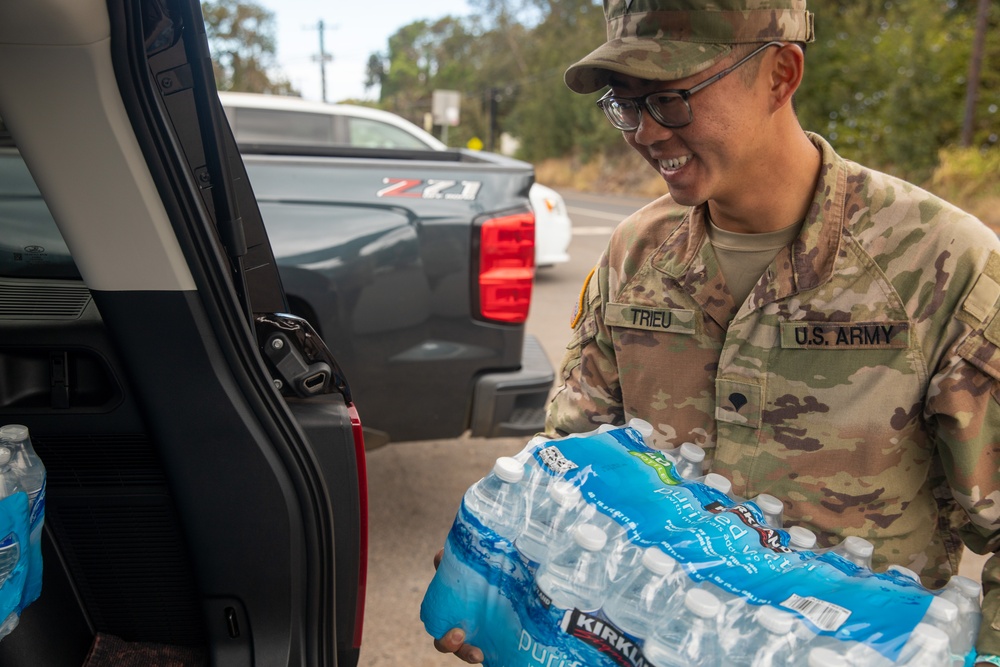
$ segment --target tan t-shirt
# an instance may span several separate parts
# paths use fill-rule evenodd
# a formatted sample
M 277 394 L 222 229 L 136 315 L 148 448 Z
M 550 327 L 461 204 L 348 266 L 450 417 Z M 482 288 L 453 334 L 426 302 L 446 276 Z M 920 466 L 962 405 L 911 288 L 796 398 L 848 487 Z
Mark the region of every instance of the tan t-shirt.
M 798 235 L 802 227 L 803 221 L 772 232 L 756 234 L 737 233 L 721 229 L 709 220 L 708 236 L 715 253 L 727 287 L 732 295 L 735 303 L 742 304 L 780 249 L 792 242 Z

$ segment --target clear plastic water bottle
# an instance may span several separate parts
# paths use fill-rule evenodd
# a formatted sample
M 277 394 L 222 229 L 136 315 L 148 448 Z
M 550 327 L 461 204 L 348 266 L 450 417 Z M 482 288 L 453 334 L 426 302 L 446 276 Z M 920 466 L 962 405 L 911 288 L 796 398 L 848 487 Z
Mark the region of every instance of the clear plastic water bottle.
M 955 604 L 958 610 L 958 619 L 955 624 L 955 631 L 952 637 L 951 651 L 954 657 L 953 661 L 955 665 L 964 665 L 966 656 L 972 651 L 977 641 L 982 615 L 980 606 L 981 586 L 979 582 L 963 576 L 956 575 L 951 578 L 938 594 L 939 597 Z
M 716 473 L 708 473 L 700 479 L 705 485 L 718 491 L 727 496 L 731 495 L 732 487 L 731 482 L 725 477 Z
M 0 587 L 6 581 L 17 564 L 21 554 L 21 546 L 15 533 L 12 532 L 0 539 Z M 0 500 L 22 491 L 19 481 L 11 468 L 12 453 L 9 448 L 0 446 Z
M 762 493 L 752 499 L 764 516 L 766 522 L 769 527 L 775 529 L 781 529 L 783 526 L 783 511 L 784 507 L 781 500 L 770 494 Z
M 677 460 L 676 469 L 677 474 L 686 479 L 693 479 L 701 477 L 703 473 L 703 462 L 705 457 L 705 453 L 704 449 L 694 443 L 686 442 L 681 444 L 679 448 L 672 453 Z
M 13 468 L 11 464 L 13 454 L 12 450 L 8 447 L 0 445 L 0 500 L 23 490 L 20 480 Z
M 797 658 L 788 664 L 796 667 L 800 664 L 806 664 L 810 667 L 892 667 L 896 664 L 873 647 L 865 643 L 847 640 L 842 641 L 823 637 L 817 639 L 815 645 L 804 646 L 804 655 L 802 659 Z
M 572 541 L 560 550 L 552 554 L 548 560 L 541 564 L 536 574 L 536 586 L 551 602 L 553 606 L 563 609 L 576 609 L 586 612 L 596 611 L 603 606 L 609 582 L 606 560 L 603 550 L 607 542 L 607 534 L 594 524 L 580 522 L 572 530 Z
M 29 541 L 27 554 L 28 570 L 24 593 L 24 600 L 29 602 L 38 598 L 41 592 L 42 582 L 42 568 L 41 537 L 43 528 L 46 490 L 46 468 L 32 446 L 28 427 L 18 424 L 8 424 L 0 428 L 0 446 L 9 447 L 12 454 L 11 467 L 18 479 L 21 487 L 29 496 Z
M 525 447 L 513 457 L 523 464 L 525 470 L 522 484 L 533 487 L 540 483 L 547 483 L 549 476 L 543 471 L 541 466 L 533 456 L 535 452 L 545 447 L 548 439 L 541 436 L 535 436 L 526 443 Z
M 528 518 L 523 530 L 515 540 L 515 546 L 526 559 L 538 563 L 543 562 L 552 549 L 562 545 L 570 527 L 580 516 L 584 505 L 580 490 L 572 483 L 560 480 L 553 480 L 546 487 L 541 487 L 535 496 L 544 495 L 529 509 Z
M 640 566 L 643 553 L 643 549 L 631 542 L 626 531 L 608 531 L 608 546 L 605 550 L 608 558 L 608 572 L 611 583 L 616 584 Z M 612 539 L 612 533 L 618 536 Z
M 846 655 L 848 659 L 848 664 L 852 667 L 891 667 L 897 663 L 893 662 L 883 655 L 876 649 L 866 643 L 846 641 L 841 643 L 842 649 L 846 649 Z
M 950 664 L 951 656 L 949 649 L 949 639 L 947 634 L 942 630 L 926 623 L 919 623 L 913 630 L 907 643 L 902 650 L 901 657 L 898 663 L 904 667 L 944 667 Z
M 634 417 L 628 420 L 628 426 L 637 431 L 642 437 L 644 442 L 647 446 L 652 447 L 652 437 L 655 429 L 650 422 L 636 417 Z
M 33 522 L 36 514 L 36 506 L 44 506 L 44 496 L 46 473 L 45 467 L 32 446 L 29 434 L 29 430 L 26 426 L 18 424 L 8 424 L 0 428 L 0 446 L 8 447 L 12 453 L 11 466 L 20 480 L 21 487 L 28 493 Z
M 776 607 L 766 606 L 759 609 L 756 615 L 756 621 L 760 629 L 753 634 L 745 646 L 750 658 L 744 662 L 733 660 L 730 664 L 744 664 L 750 667 L 791 667 L 795 656 L 797 639 L 794 629 L 798 622 L 794 615 Z
M 580 521 L 595 525 L 603 531 L 607 537 L 605 552 L 609 577 L 612 582 L 616 582 L 637 566 L 642 556 L 642 550 L 631 541 L 628 532 L 625 527 L 613 518 L 598 510 L 597 505 L 584 502 L 584 507 L 580 515 Z M 566 536 L 561 542 L 566 543 L 571 539 Z
M 686 578 L 674 559 L 656 546 L 643 550 L 640 566 L 634 569 L 611 588 L 602 611 L 620 629 L 634 637 L 643 639 L 651 633 L 655 624 L 669 605 L 670 601 L 683 593 Z
M 789 536 L 789 546 L 796 551 L 811 550 L 815 547 L 817 540 L 815 533 L 801 526 L 792 526 L 787 529 Z
M 524 490 L 520 484 L 524 475 L 524 464 L 511 457 L 499 457 L 496 462 L 491 473 L 472 486 L 465 494 L 463 501 L 467 509 L 485 525 L 503 537 L 513 541 L 523 528 L 525 517 L 525 499 Z
M 643 651 L 647 661 L 656 667 L 691 667 L 695 665 L 722 665 L 720 648 L 718 643 L 719 625 L 717 619 L 721 609 L 721 603 L 715 595 L 705 589 L 693 588 L 685 593 L 683 613 L 675 614 L 670 620 L 658 627 L 644 645 Z
M 16 534 L 12 532 L 0 539 L 0 587 L 5 583 L 17 564 L 20 557 L 20 545 L 18 540 Z
M 953 654 L 957 652 L 954 648 L 962 641 L 961 630 L 957 623 L 959 613 L 957 605 L 946 599 L 936 596 L 933 597 L 921 622 L 928 624 L 943 631 L 948 637 L 949 653 Z M 961 664 L 964 664 L 964 656 Z
M 849 536 L 831 550 L 842 557 L 860 567 L 871 569 L 874 546 L 871 542 L 860 537 L 854 536 Z
M 830 647 L 826 646 L 824 647 L 815 647 L 808 651 L 808 667 L 853 667 L 846 656 Z
M 956 575 L 951 577 L 947 583 L 941 590 L 939 595 L 954 602 L 959 608 L 961 612 L 967 609 L 970 610 L 974 609 L 979 611 L 982 592 L 982 587 L 980 583 L 970 578 L 959 575 Z
M 720 611 L 717 618 L 722 631 L 718 639 L 720 650 L 724 655 L 733 651 L 734 647 L 757 629 L 755 615 L 760 606 L 750 604 L 743 595 L 735 593 L 720 586 L 713 582 L 706 582 L 703 587 L 713 593 L 720 603 Z

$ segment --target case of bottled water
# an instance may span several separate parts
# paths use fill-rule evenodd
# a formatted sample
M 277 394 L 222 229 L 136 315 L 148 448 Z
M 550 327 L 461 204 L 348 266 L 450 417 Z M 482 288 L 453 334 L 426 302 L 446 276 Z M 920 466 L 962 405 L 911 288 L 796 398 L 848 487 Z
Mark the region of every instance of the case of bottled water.
M 16 628 L 22 609 L 40 596 L 42 583 L 41 533 L 44 520 L 46 469 L 32 447 L 27 427 L 15 424 L 0 426 L 0 640 Z
M 467 492 L 448 537 L 440 566 L 424 597 L 420 615 L 427 631 L 437 639 L 456 626 L 466 631 L 466 641 L 482 649 L 488 667 L 713 667 L 728 664 L 756 667 L 939 665 L 953 667 L 973 665 L 975 636 L 979 624 L 978 584 L 959 577 L 937 594 L 926 589 L 903 567 L 879 574 L 871 571 L 872 544 L 859 537 L 847 538 L 832 549 L 816 549 L 816 536 L 802 526 L 783 527 L 783 502 L 767 494 L 748 500 L 732 497 L 729 481 L 717 474 L 698 475 L 699 454 L 691 445 L 682 452 L 660 452 L 645 445 L 649 425 L 638 421 L 633 427 L 609 428 L 555 440 L 533 439 L 517 457 L 499 461 L 493 471 Z

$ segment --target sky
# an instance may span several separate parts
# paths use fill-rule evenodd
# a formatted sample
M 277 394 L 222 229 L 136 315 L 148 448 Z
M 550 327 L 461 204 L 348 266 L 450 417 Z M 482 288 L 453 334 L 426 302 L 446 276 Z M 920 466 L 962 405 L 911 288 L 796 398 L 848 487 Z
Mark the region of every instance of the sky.
M 369 55 L 375 51 L 386 52 L 389 37 L 401 27 L 420 19 L 434 20 L 448 15 L 465 17 L 471 11 L 465 0 L 354 0 L 347 2 L 328 0 L 254 0 L 274 14 L 275 32 L 277 44 L 276 65 L 305 99 L 322 101 L 322 87 L 318 57 L 320 49 L 318 23 L 324 21 L 324 51 L 333 58 L 326 63 L 327 102 L 336 102 L 346 99 L 377 99 L 378 88 L 366 92 L 364 88 L 365 70 Z

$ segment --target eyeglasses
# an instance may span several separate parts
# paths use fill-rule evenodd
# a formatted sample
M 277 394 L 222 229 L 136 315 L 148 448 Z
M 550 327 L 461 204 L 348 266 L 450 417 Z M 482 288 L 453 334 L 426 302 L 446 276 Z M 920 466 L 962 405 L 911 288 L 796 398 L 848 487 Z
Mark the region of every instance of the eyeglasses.
M 616 97 L 611 90 L 597 101 L 597 105 L 601 108 L 613 126 L 622 131 L 636 131 L 640 124 L 643 107 L 657 123 L 668 128 L 677 128 L 685 126 L 692 122 L 693 115 L 689 102 L 690 97 L 697 92 L 720 80 L 768 48 L 774 46 L 783 46 L 782 42 L 767 42 L 731 66 L 689 89 L 671 89 L 657 92 L 641 97 Z

